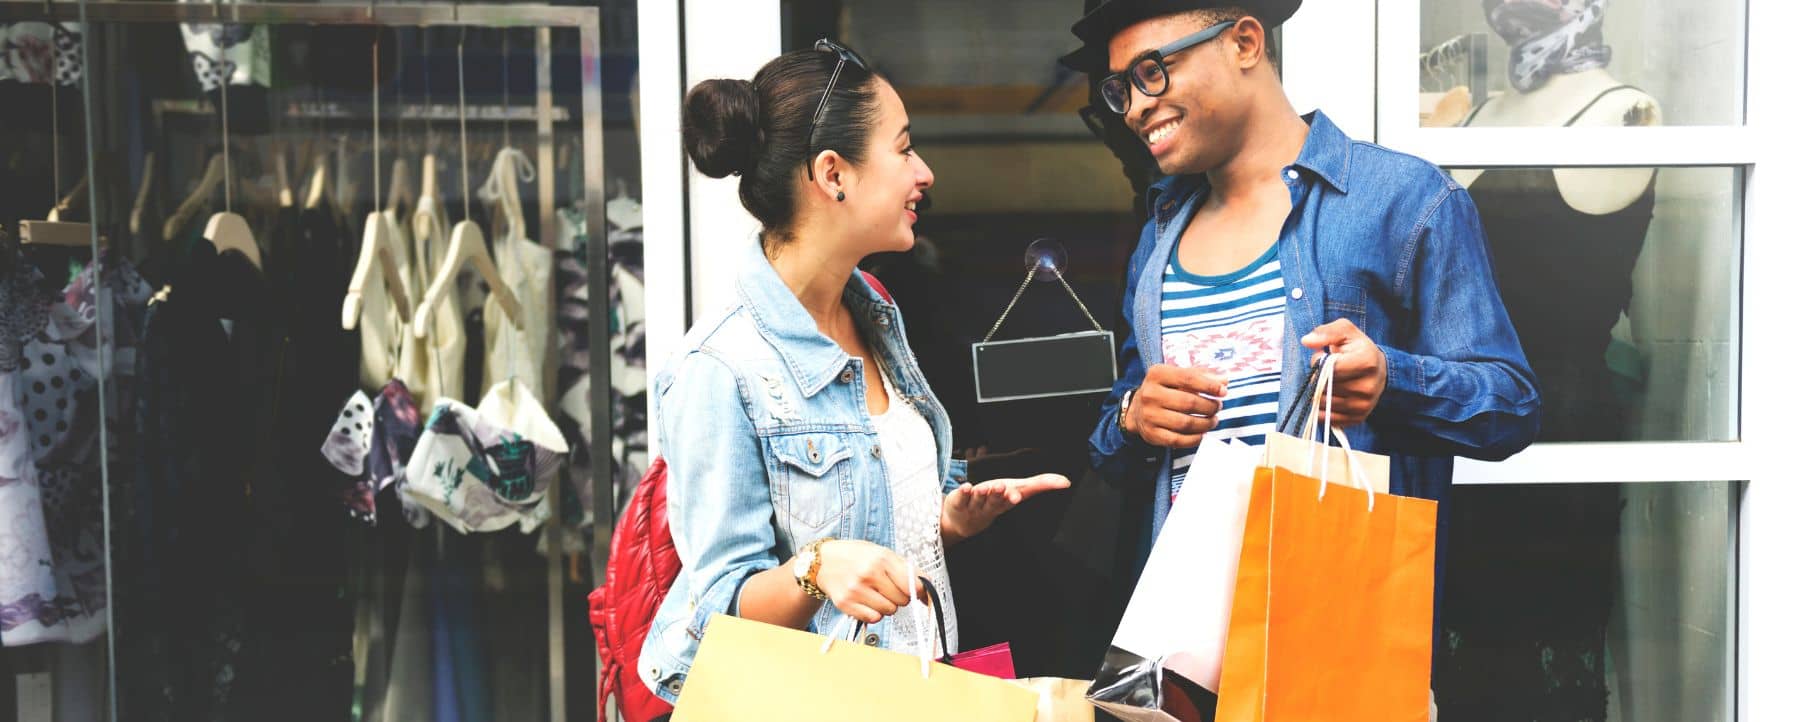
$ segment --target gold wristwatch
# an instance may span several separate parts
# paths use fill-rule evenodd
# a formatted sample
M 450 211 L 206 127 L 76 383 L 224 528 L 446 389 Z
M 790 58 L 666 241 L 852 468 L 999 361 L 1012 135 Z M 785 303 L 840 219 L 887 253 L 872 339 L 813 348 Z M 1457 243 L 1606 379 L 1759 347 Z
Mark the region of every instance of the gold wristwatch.
M 811 542 L 803 546 L 795 558 L 793 570 L 797 584 L 811 598 L 822 601 L 829 601 L 829 596 L 817 585 L 817 577 L 821 563 L 820 547 L 824 544 L 836 540 L 828 536 Z

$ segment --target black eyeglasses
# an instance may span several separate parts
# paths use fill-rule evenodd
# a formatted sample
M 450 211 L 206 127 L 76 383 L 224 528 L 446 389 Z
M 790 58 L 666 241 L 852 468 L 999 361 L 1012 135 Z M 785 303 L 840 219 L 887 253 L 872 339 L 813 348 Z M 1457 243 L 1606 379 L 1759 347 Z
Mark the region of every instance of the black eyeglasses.
M 1101 94 L 1110 109 L 1116 113 L 1123 114 L 1129 109 L 1130 97 L 1130 86 L 1134 86 L 1147 97 L 1158 97 L 1167 91 L 1169 85 L 1167 68 L 1164 61 L 1169 56 L 1209 41 L 1236 25 L 1237 20 L 1219 23 L 1139 57 L 1127 71 L 1110 75 L 1103 79 L 1100 84 Z
M 822 38 L 815 42 L 813 49 L 820 52 L 832 52 L 837 54 L 838 61 L 826 86 L 811 124 L 807 138 L 807 168 L 809 181 L 815 179 L 812 167 L 812 157 L 813 139 L 835 86 L 846 63 L 852 63 L 866 71 L 870 71 L 867 62 L 853 50 L 825 38 Z

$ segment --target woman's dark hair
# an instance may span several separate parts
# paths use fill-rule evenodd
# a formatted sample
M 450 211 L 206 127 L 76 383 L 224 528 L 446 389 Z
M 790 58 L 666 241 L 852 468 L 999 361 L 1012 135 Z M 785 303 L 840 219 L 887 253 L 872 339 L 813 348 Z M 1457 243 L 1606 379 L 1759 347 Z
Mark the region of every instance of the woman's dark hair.
M 807 138 L 820 101 L 839 59 L 838 54 L 807 49 L 785 53 L 763 66 L 752 80 L 724 79 L 704 80 L 687 94 L 683 108 L 683 145 L 699 171 L 715 179 L 740 174 L 739 196 L 743 204 L 771 236 L 781 238 L 792 225 L 796 202 L 796 174 L 820 152 L 834 150 L 853 164 L 865 160 L 868 138 L 877 114 L 876 74 L 852 62 L 845 62 L 809 147 Z

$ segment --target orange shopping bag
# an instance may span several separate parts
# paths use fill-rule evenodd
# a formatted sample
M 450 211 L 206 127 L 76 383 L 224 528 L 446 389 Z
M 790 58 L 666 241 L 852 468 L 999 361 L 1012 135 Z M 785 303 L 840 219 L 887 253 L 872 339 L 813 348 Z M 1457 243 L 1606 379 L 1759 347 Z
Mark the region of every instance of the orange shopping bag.
M 1330 720 L 1334 722 L 1424 722 L 1429 716 L 1436 516 L 1436 502 L 1386 494 L 1373 488 L 1359 463 L 1343 465 L 1357 485 L 1345 486 L 1278 466 L 1258 468 L 1251 492 L 1221 676 L 1217 719 L 1239 722 Z M 1320 374 L 1330 380 L 1330 356 Z M 1342 431 L 1331 431 L 1347 449 Z M 1319 389 L 1329 399 L 1328 380 Z

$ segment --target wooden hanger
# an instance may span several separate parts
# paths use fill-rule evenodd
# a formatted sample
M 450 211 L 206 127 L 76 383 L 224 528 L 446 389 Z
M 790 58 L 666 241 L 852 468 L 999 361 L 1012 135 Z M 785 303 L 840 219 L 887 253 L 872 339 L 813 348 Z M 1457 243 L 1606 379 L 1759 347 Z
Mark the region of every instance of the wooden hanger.
M 277 147 L 275 154 L 275 163 L 278 187 L 277 189 L 280 208 L 292 208 L 296 202 L 290 181 L 286 149 Z
M 243 254 L 256 269 L 262 270 L 262 261 L 259 248 L 246 220 L 242 216 L 230 211 L 221 211 L 210 218 L 202 236 L 212 242 L 220 254 L 233 249 Z
M 490 288 L 490 292 L 515 328 L 522 328 L 523 312 L 519 302 L 507 286 L 486 246 L 486 240 L 478 226 L 468 219 L 470 199 L 467 165 L 469 147 L 466 129 L 466 108 L 459 103 L 459 115 L 464 119 L 461 146 L 463 157 L 463 196 L 465 216 L 451 231 L 451 240 L 447 255 L 427 288 L 414 318 L 413 329 L 416 338 L 426 338 L 431 330 L 431 315 L 444 300 L 458 272 L 468 263 L 473 263 Z M 463 44 L 459 42 L 457 48 L 459 99 L 465 96 L 462 86 Z
M 414 198 L 408 165 L 404 158 L 395 158 L 390 175 L 389 196 L 386 209 L 397 214 L 402 204 L 411 207 L 416 205 Z
M 69 193 L 59 200 L 46 216 L 48 221 L 60 222 L 64 212 L 71 212 L 80 210 L 85 207 L 87 196 L 88 179 L 84 175 Z
M 457 223 L 451 231 L 451 242 L 446 261 L 439 268 L 424 295 L 414 317 L 413 330 L 416 338 L 425 338 L 430 330 L 431 314 L 444 300 L 458 272 L 468 263 L 472 263 L 489 286 L 491 294 L 495 297 L 504 313 L 515 328 L 522 328 L 523 310 L 519 302 L 502 279 L 493 259 L 487 250 L 485 237 L 477 225 L 468 219 Z
M 403 319 L 411 314 L 405 287 L 399 274 L 397 248 L 399 253 L 406 253 L 390 226 L 394 196 L 390 196 L 389 211 L 383 211 L 378 208 L 366 216 L 362 243 L 344 303 L 341 321 L 342 328 L 347 331 L 355 329 L 360 317 L 362 298 L 367 289 L 371 266 L 380 265 L 387 292 Z M 376 110 L 373 128 L 375 172 L 379 172 L 380 152 L 379 101 L 379 41 L 372 45 L 374 64 L 373 97 Z M 395 168 L 396 175 L 404 175 L 405 163 L 397 158 Z M 377 206 L 380 202 L 380 182 L 378 176 L 374 180 Z
M 75 185 L 75 190 L 55 203 L 43 221 L 29 220 L 21 222 L 19 239 L 22 243 L 68 247 L 87 247 L 92 242 L 91 227 L 88 223 L 61 222 L 60 218 L 64 209 L 70 208 L 72 203 L 85 199 L 88 180 L 85 176 Z M 59 95 L 57 84 L 53 82 L 49 85 L 51 112 L 51 145 L 50 152 L 52 184 L 52 195 L 60 191 L 60 125 L 57 101 Z M 46 10 L 53 10 L 47 5 Z
M 147 208 L 155 176 L 155 167 L 156 156 L 153 151 L 146 154 L 140 185 L 129 216 L 128 227 L 134 237 L 140 233 Z
M 369 272 L 375 264 L 380 266 L 388 294 L 403 319 L 412 313 L 399 270 L 399 254 L 406 252 L 397 236 L 391 232 L 385 213 L 375 210 L 367 215 L 359 257 L 352 276 L 343 307 L 342 327 L 345 331 L 355 329 L 360 318 L 362 299 L 370 280 Z
M 25 220 L 20 223 L 19 239 L 21 243 L 35 245 L 81 248 L 89 247 L 93 241 L 90 224 L 49 220 Z
M 163 229 L 163 238 L 167 241 L 173 241 L 193 217 L 210 204 L 212 195 L 224 180 L 224 162 L 222 154 L 215 154 L 209 161 L 203 175 L 195 189 L 177 208 L 165 222 Z
M 260 250 L 245 218 L 232 210 L 233 189 L 229 159 L 222 159 L 221 164 L 225 178 L 223 182 L 226 199 L 225 210 L 215 213 L 209 220 L 203 232 L 203 237 L 213 243 L 217 252 L 221 255 L 229 251 L 236 251 L 244 255 L 251 265 L 260 271 L 263 267 Z M 224 153 L 230 153 L 228 135 L 224 139 Z M 222 133 L 228 134 L 228 120 L 222 122 Z
M 315 155 L 314 164 L 309 183 L 305 205 L 307 209 L 318 209 L 327 197 L 327 188 L 329 181 L 329 159 L 327 154 L 322 152 Z

